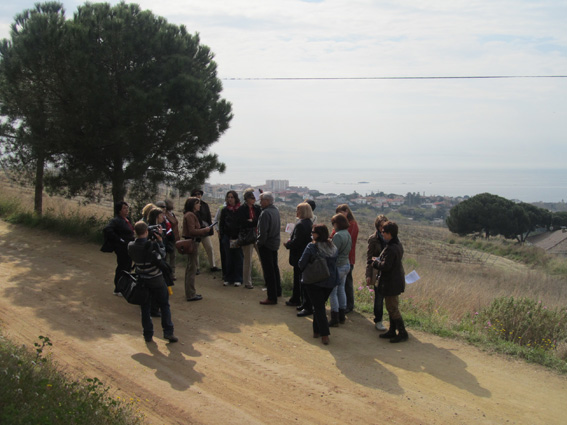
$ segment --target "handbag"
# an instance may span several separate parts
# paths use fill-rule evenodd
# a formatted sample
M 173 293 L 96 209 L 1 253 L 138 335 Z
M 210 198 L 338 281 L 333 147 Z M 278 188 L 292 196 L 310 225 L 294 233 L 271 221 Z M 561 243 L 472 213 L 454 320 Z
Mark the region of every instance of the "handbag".
M 181 239 L 183 240 L 176 241 L 175 246 L 178 252 L 183 255 L 186 255 L 194 253 L 196 249 L 196 245 L 193 239 Z
M 319 254 L 319 250 L 317 246 L 317 253 L 311 257 L 310 261 L 302 272 L 302 284 L 311 284 L 327 280 L 330 276 L 330 272 L 325 258 Z
M 144 286 L 135 275 L 122 270 L 122 274 L 118 281 L 117 286 L 118 291 L 121 293 L 128 303 L 138 305 L 144 304 L 148 301 L 149 297 L 149 289 Z
M 244 228 L 240 229 L 238 237 L 238 245 L 240 246 L 244 246 L 252 244 L 256 242 L 257 235 L 256 234 L 256 230 L 253 226 L 248 228 Z

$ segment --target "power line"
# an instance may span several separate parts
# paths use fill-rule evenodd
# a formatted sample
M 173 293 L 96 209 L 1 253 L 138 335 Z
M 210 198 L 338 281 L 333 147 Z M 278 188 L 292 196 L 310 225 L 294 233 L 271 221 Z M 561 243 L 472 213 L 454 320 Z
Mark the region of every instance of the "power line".
M 540 78 L 567 78 L 567 75 L 493 75 L 491 76 L 415 76 L 397 77 L 393 76 L 375 77 L 229 77 L 221 78 L 221 80 L 230 81 L 254 81 L 309 80 L 427 80 L 450 79 L 517 79 Z

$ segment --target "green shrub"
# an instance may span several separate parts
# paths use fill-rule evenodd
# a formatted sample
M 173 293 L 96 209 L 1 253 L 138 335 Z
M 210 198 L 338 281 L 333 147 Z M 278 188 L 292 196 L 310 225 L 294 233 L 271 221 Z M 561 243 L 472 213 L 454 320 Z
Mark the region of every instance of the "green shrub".
M 555 350 L 560 342 L 567 341 L 567 308 L 557 309 L 549 309 L 539 301 L 525 298 L 517 299 L 509 297 L 495 299 L 492 304 L 478 313 L 474 321 L 479 329 L 491 339 L 499 339 L 523 346 L 546 350 Z
M 58 425 L 100 425 L 106 424 L 121 425 L 141 424 L 143 419 L 132 414 L 132 405 L 127 405 L 111 397 L 101 381 L 95 378 L 78 381 L 69 379 L 58 371 L 44 354 L 44 349 L 52 344 L 48 338 L 40 335 L 40 342 L 34 344 L 36 352 L 31 352 L 23 347 L 16 347 L 0 335 L 0 398 L 0 423 L 15 425 L 33 424 Z

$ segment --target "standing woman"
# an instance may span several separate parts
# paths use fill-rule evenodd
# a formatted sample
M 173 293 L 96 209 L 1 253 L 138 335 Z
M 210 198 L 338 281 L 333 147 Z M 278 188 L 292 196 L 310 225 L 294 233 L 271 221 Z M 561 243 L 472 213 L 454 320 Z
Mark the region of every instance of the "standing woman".
M 349 253 L 349 259 L 350 269 L 347 275 L 345 285 L 345 291 L 347 300 L 346 311 L 347 314 L 354 310 L 354 289 L 352 273 L 355 264 L 356 250 L 356 245 L 359 229 L 357 222 L 351 210 L 347 204 L 341 204 L 336 209 L 336 213 L 344 215 L 348 220 L 349 224 L 348 231 L 351 237 L 352 243 L 351 249 Z
M 312 306 L 308 296 L 301 284 L 301 272 L 298 263 L 306 247 L 311 241 L 311 232 L 313 225 L 312 219 L 313 215 L 311 206 L 308 203 L 304 202 L 298 205 L 296 209 L 296 216 L 299 220 L 295 226 L 288 241 L 284 243 L 285 248 L 289 250 L 289 263 L 293 268 L 293 290 L 291 298 L 286 303 L 287 306 L 299 306 L 303 307 L 297 314 L 298 317 L 307 316 L 313 314 Z
M 240 206 L 240 201 L 238 195 L 234 190 L 229 190 L 225 196 L 226 205 L 221 211 L 219 223 L 219 231 L 221 235 L 221 247 L 225 252 L 225 260 L 226 270 L 223 269 L 224 281 L 224 286 L 231 284 L 235 286 L 241 286 L 243 279 L 243 250 L 233 242 L 238 239 L 239 229 L 237 215 L 236 213 Z M 233 244 L 231 245 L 231 239 Z
M 103 230 L 104 243 L 100 251 L 107 252 L 115 251 L 117 259 L 117 266 L 115 270 L 114 283 L 114 295 L 122 296 L 116 287 L 122 271 L 130 272 L 132 268 L 132 261 L 128 253 L 128 244 L 135 239 L 134 234 L 134 228 L 128 218 L 129 212 L 129 205 L 123 201 L 119 201 L 114 206 L 114 217 Z
M 338 283 L 338 278 L 336 266 L 338 250 L 329 238 L 329 232 L 326 225 L 319 224 L 313 226 L 312 231 L 313 243 L 308 244 L 298 262 L 298 267 L 304 271 L 313 256 L 319 255 L 325 258 L 330 274 L 329 278 L 323 281 L 305 285 L 306 290 L 313 306 L 313 334 L 314 338 L 321 337 L 323 344 L 328 345 L 330 332 L 325 309 L 325 304 L 331 293 Z
M 239 208 L 236 213 L 239 230 L 239 234 L 244 232 L 252 232 L 254 235 L 254 241 L 250 243 L 240 244 L 243 254 L 243 282 L 246 289 L 253 289 L 253 285 L 251 276 L 252 268 L 252 255 L 254 250 L 257 233 L 256 228 L 258 223 L 258 219 L 261 212 L 260 206 L 255 204 L 255 200 L 254 189 L 250 188 L 245 190 L 243 197 L 245 202 Z
M 402 262 L 404 250 L 402 245 L 398 238 L 398 227 L 396 223 L 388 220 L 382 227 L 382 234 L 386 243 L 386 247 L 378 259 L 373 262 L 373 267 L 379 271 L 378 284 L 378 291 L 383 295 L 390 321 L 390 329 L 385 333 L 378 336 L 381 338 L 389 338 L 391 343 L 396 343 L 407 341 L 409 337 L 401 314 L 399 310 L 399 295 L 405 291 L 405 274 Z M 396 329 L 398 333 L 396 336 Z
M 375 328 L 380 331 L 385 331 L 386 329 L 382 323 L 383 317 L 383 297 L 377 290 L 377 271 L 372 265 L 375 259 L 378 258 L 386 246 L 386 243 L 383 238 L 381 232 L 383 224 L 388 221 L 387 217 L 383 215 L 378 215 L 374 222 L 376 230 L 368 239 L 366 276 L 366 285 L 374 289 L 374 318 Z
M 347 218 L 341 214 L 336 214 L 331 220 L 334 230 L 333 242 L 338 250 L 337 266 L 338 284 L 333 290 L 330 295 L 331 313 L 331 321 L 328 326 L 334 327 L 338 327 L 340 323 L 345 323 L 345 312 L 347 300 L 345 292 L 345 285 L 346 277 L 350 269 L 349 258 L 349 254 L 352 242 L 350 234 L 348 232 L 349 224 Z
M 203 227 L 209 226 L 213 223 L 209 206 L 206 202 L 202 200 L 204 193 L 201 189 L 194 189 L 191 193 L 191 197 L 197 197 L 200 201 L 201 207 L 198 216 L 200 220 Z M 212 242 L 210 236 L 206 236 L 201 238 L 201 244 L 205 250 L 207 257 L 209 261 L 210 271 L 215 272 L 220 271 L 220 269 L 216 267 L 214 252 Z M 198 262 L 197 275 L 200 268 Z
M 171 199 L 167 199 L 164 201 L 165 205 L 164 213 L 167 220 L 170 223 L 173 236 L 173 238 L 168 234 L 168 238 L 172 239 L 173 246 L 180 239 L 179 226 L 179 222 L 173 211 L 174 207 L 173 201 Z M 166 254 L 166 260 L 172 269 L 173 279 L 176 280 L 175 272 L 176 268 L 176 249 L 173 249 L 173 251 Z
M 189 197 L 186 201 L 184 207 L 183 232 L 183 237 L 186 239 L 193 239 L 197 245 L 199 242 L 199 238 L 210 233 L 210 227 L 201 228 L 200 221 L 196 214 L 200 208 L 200 202 L 198 198 L 194 197 Z M 189 254 L 188 257 L 185 278 L 185 293 L 187 301 L 198 301 L 202 299 L 201 295 L 196 293 L 195 286 L 195 279 L 197 268 L 198 244 L 193 253 Z

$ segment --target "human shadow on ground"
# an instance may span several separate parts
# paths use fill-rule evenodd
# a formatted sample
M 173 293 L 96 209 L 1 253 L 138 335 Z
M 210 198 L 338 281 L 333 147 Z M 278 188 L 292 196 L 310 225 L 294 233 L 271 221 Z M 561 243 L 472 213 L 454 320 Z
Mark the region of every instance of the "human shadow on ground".
M 386 365 L 416 373 L 424 373 L 480 397 L 491 397 L 491 392 L 481 386 L 475 376 L 467 370 L 467 363 L 449 349 L 439 347 L 432 343 L 424 343 L 409 330 L 410 336 L 409 341 L 396 344 L 390 343 L 388 339 L 379 338 L 380 333 L 375 330 L 372 321 L 360 315 L 351 315 L 353 319 L 348 321 L 346 325 L 339 327 L 336 333 L 341 342 L 339 348 L 330 350 L 335 357 L 339 369 L 349 378 L 366 385 L 379 387 L 394 394 L 403 393 L 397 378 L 393 373 L 389 372 L 395 379 L 388 375 L 378 373 L 374 370 L 379 364 L 382 368 Z M 360 366 L 353 369 L 352 362 L 356 362 Z M 364 337 L 365 342 L 361 343 L 360 336 Z M 356 346 L 356 350 L 351 349 Z
M 137 361 L 143 366 L 149 369 L 154 369 L 156 378 L 169 383 L 173 389 L 180 391 L 187 390 L 190 386 L 196 382 L 201 382 L 204 375 L 195 370 L 196 361 L 188 359 L 185 356 L 194 357 L 201 354 L 192 349 L 192 346 L 184 345 L 177 343 L 170 343 L 166 344 L 166 352 L 163 352 L 155 342 L 151 342 L 146 344 L 150 353 L 137 353 L 131 356 L 133 360 Z

